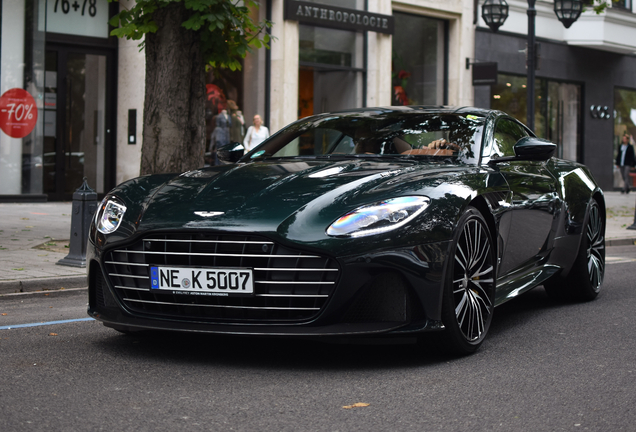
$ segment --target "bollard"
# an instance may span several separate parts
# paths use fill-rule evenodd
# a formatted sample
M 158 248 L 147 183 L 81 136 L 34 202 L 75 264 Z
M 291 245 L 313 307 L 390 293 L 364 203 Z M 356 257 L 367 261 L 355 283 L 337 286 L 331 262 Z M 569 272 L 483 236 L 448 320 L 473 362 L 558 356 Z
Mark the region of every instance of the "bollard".
M 636 212 L 635 210 L 634 223 L 632 225 L 627 227 L 626 229 L 635 230 L 636 230 Z
M 69 254 L 64 258 L 59 261 L 55 264 L 76 267 L 86 267 L 86 250 L 91 220 L 97 208 L 97 193 L 89 187 L 86 176 L 82 185 L 74 192 L 73 197 L 71 226 L 70 249 Z

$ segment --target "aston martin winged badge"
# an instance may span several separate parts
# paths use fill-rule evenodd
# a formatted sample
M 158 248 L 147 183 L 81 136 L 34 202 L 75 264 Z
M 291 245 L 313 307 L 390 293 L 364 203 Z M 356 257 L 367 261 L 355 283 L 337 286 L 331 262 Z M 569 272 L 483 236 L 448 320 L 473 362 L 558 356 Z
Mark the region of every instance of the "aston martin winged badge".
M 214 211 L 195 211 L 194 214 L 195 214 L 202 217 L 211 217 L 218 216 L 224 214 L 224 212 Z

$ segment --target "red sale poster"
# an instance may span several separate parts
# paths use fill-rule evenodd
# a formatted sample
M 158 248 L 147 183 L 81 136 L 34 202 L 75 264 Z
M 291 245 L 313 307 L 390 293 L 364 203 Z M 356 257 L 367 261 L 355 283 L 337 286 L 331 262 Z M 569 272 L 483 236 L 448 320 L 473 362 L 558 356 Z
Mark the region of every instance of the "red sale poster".
M 34 98 L 26 91 L 19 88 L 14 88 L 5 92 L 0 98 L 0 127 L 4 133 L 14 138 L 22 138 L 28 135 L 34 128 L 37 120 L 38 112 Z

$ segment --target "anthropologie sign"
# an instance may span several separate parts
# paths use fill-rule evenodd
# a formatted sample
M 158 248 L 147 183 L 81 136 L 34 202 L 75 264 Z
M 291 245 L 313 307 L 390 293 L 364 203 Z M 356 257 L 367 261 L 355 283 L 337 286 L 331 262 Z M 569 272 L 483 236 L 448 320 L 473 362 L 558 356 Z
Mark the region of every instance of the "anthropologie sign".
M 38 26 L 40 31 L 86 36 L 106 38 L 109 36 L 108 20 L 109 16 L 108 12 L 109 6 L 108 0 L 39 0 L 40 11 L 46 10 L 46 13 L 40 13 Z
M 303 1 L 291 0 L 286 0 L 284 18 L 286 20 L 294 20 L 302 23 L 345 30 L 362 31 L 371 31 L 388 34 L 393 34 L 394 30 L 394 20 L 392 16 L 388 15 L 378 14 L 360 10 L 350 9 Z
M 33 97 L 26 91 L 20 88 L 14 88 L 5 92 L 0 98 L 0 127 L 4 133 L 13 138 L 22 138 L 28 135 L 34 129 L 38 115 L 38 111 Z

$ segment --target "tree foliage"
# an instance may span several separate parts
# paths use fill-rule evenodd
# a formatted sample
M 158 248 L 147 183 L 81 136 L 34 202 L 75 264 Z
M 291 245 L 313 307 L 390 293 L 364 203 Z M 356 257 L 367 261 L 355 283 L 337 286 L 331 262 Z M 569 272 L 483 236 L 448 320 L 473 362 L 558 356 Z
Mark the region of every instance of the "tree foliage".
M 182 23 L 182 27 L 197 33 L 199 37 L 204 63 L 212 67 L 226 67 L 232 70 L 241 69 L 240 59 L 244 58 L 253 48 L 269 47 L 270 36 L 263 30 L 267 27 L 271 27 L 271 22 L 267 21 L 255 23 L 249 15 L 249 7 L 258 7 L 258 3 L 252 0 L 243 1 L 233 0 L 137 0 L 136 4 L 128 10 L 123 10 L 112 18 L 109 23 L 115 28 L 110 34 L 121 38 L 124 37 L 131 40 L 140 40 L 148 33 L 156 33 L 159 29 L 153 17 L 154 13 L 159 9 L 164 8 L 176 3 L 182 3 L 190 16 Z M 139 47 L 144 48 L 143 40 Z

